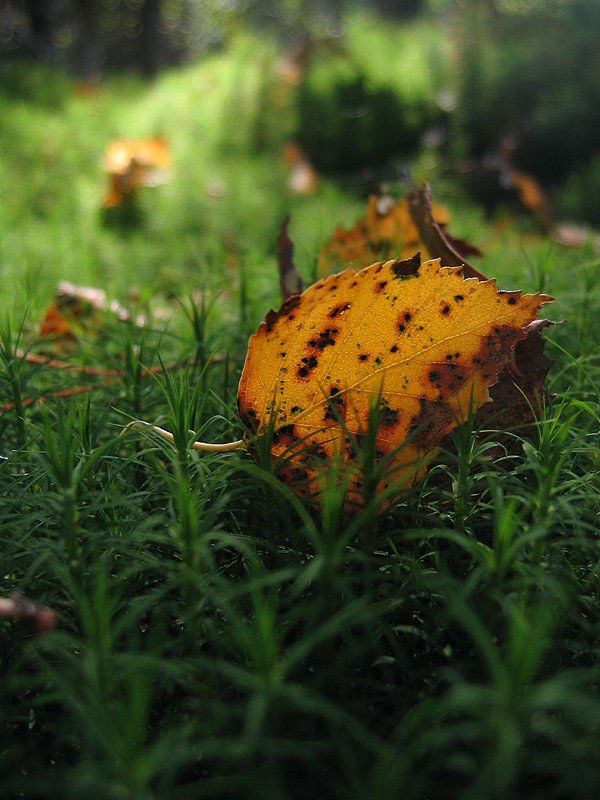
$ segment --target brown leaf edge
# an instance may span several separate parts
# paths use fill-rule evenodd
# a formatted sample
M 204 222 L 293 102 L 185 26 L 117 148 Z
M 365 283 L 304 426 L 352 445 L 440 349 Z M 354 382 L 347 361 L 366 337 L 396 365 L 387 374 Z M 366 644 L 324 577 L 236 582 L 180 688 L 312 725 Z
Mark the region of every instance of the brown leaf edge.
M 501 438 L 501 444 L 510 449 L 514 449 L 516 438 L 509 436 L 509 431 L 518 431 L 522 435 L 530 436 L 533 431 L 533 424 L 549 396 L 544 386 L 546 376 L 554 361 L 544 354 L 545 341 L 542 335 L 543 330 L 554 323 L 548 320 L 535 320 L 524 328 L 525 337 L 517 342 L 510 362 L 500 374 L 497 381 L 490 389 L 491 403 L 481 406 L 476 415 L 475 422 L 477 428 L 492 426 L 497 430 L 506 431 L 507 435 Z M 448 236 L 442 227 L 434 221 L 432 210 L 432 197 L 429 185 L 415 187 L 408 195 L 409 209 L 420 236 L 432 257 L 440 257 L 445 266 L 463 266 L 463 275 L 468 278 L 489 279 L 467 261 L 457 247 L 460 243 Z
M 546 328 L 557 323 L 543 319 L 533 321 L 524 328 L 525 337 L 518 342 L 514 350 L 512 360 L 499 376 L 498 382 L 489 389 L 492 402 L 481 407 L 477 413 L 476 422 L 478 427 L 517 433 L 521 436 L 531 438 L 534 428 L 534 422 L 539 416 L 545 402 L 552 398 L 545 387 L 545 381 L 549 370 L 556 361 L 544 353 L 545 340 L 542 334 Z M 501 444 L 513 451 L 519 439 L 507 436 L 501 437 Z

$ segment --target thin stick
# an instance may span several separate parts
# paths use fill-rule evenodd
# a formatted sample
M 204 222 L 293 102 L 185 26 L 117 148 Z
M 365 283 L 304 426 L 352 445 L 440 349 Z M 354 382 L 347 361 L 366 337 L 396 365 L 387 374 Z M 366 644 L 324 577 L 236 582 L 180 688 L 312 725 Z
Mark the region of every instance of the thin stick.
M 206 452 L 231 452 L 246 449 L 246 445 L 243 439 L 227 443 L 208 443 L 197 441 L 190 445 L 191 449 Z M 174 445 L 175 439 L 172 433 L 160 427 L 141 420 L 133 420 L 123 429 L 122 434 L 131 428 L 139 428 L 148 427 L 165 439 Z
M 46 395 L 35 397 L 25 398 L 23 401 L 23 407 L 29 407 L 35 404 L 43 404 L 47 402 L 51 399 L 64 399 L 98 390 L 117 381 L 115 380 L 106 381 L 99 385 L 83 385 L 69 389 L 52 392 Z M 4 412 L 12 410 L 16 407 L 14 403 L 6 403 L 0 407 L 0 414 Z
M 107 369 L 83 366 L 72 364 L 45 356 L 33 353 L 18 350 L 14 353 L 16 357 L 34 365 L 81 374 L 92 376 L 105 377 L 110 377 L 114 376 L 121 377 L 126 374 L 124 369 Z M 164 370 L 163 366 L 155 366 L 141 369 L 142 377 L 159 374 Z M 167 366 L 166 369 L 170 370 L 192 364 L 191 360 L 176 363 Z M 224 357 L 220 355 L 215 355 L 205 360 L 209 363 L 221 363 Z
M 43 396 L 26 398 L 23 402 L 24 407 L 29 407 L 33 405 L 46 403 L 49 399 L 62 398 L 68 398 L 73 396 L 90 392 L 118 383 L 120 377 L 125 376 L 125 370 L 102 369 L 73 365 L 34 354 L 17 351 L 16 356 L 30 363 L 46 367 L 91 376 L 103 378 L 99 385 L 86 385 L 53 392 Z M 164 370 L 161 365 L 142 369 L 140 377 L 145 377 L 159 374 Z M 14 403 L 7 403 L 0 406 L 0 414 L 14 409 Z M 210 363 L 217 363 L 222 360 L 221 356 L 216 355 L 207 360 Z M 170 370 L 186 365 L 180 364 L 169 365 L 166 369 Z

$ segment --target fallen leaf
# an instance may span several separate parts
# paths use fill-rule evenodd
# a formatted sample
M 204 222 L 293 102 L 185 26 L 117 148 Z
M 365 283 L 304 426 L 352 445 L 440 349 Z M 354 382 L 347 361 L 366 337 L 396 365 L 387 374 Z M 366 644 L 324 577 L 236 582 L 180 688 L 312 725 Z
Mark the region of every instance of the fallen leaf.
M 580 225 L 564 223 L 560 223 L 555 226 L 551 232 L 552 239 L 558 244 L 568 247 L 575 248 L 580 248 L 588 245 L 596 252 L 600 252 L 600 236 L 598 233 Z
M 427 236 L 423 226 L 423 218 L 415 220 L 413 194 L 395 201 L 390 195 L 369 195 L 365 215 L 357 220 L 353 227 L 349 229 L 338 227 L 331 238 L 321 249 L 318 259 L 318 272 L 323 276 L 336 271 L 342 267 L 364 268 L 377 260 L 387 260 L 393 258 L 409 258 L 419 251 L 426 258 L 442 257 L 447 265 L 454 265 L 456 260 L 449 262 L 446 257 L 448 248 L 442 252 L 435 246 L 449 220 L 448 212 L 442 207 L 432 202 L 429 190 L 422 190 L 422 197 L 427 197 L 429 218 L 428 224 L 436 226 L 437 236 Z M 457 240 L 453 252 L 480 254 L 477 249 Z M 442 234 L 447 247 L 451 239 L 447 234 Z
M 132 200 L 139 188 L 159 185 L 167 180 L 171 157 L 166 141 L 159 137 L 143 140 L 113 140 L 107 147 L 104 166 L 109 178 L 109 186 L 103 202 L 103 208 L 114 208 L 120 205 L 126 200 Z
M 550 231 L 555 227 L 556 223 L 548 200 L 539 182 L 531 175 L 527 173 L 513 169 L 508 169 L 506 173 L 506 179 L 515 190 L 521 202 L 538 220 L 544 229 Z
M 84 334 L 88 337 L 96 335 L 103 325 L 105 314 L 109 313 L 124 321 L 131 319 L 128 311 L 116 301 L 108 301 L 105 291 L 96 287 L 82 286 L 63 281 L 58 284 L 54 300 L 48 307 L 40 324 L 39 332 L 41 336 L 51 338 L 55 350 L 63 349 L 79 339 Z M 145 325 L 145 319 L 141 316 L 134 321 L 138 325 Z
M 544 383 L 548 370 L 553 362 L 543 354 L 544 342 L 540 332 L 550 324 L 547 320 L 536 320 L 525 328 L 525 337 L 517 343 L 511 358 L 490 393 L 494 404 L 482 406 L 477 414 L 476 426 L 492 425 L 499 431 L 509 432 L 518 430 L 522 434 L 528 430 L 539 412 L 544 398 Z M 431 194 L 429 186 L 411 191 L 408 197 L 410 209 L 421 238 L 427 245 L 429 252 L 440 258 L 447 265 L 462 266 L 463 276 L 487 280 L 486 276 L 467 261 L 465 255 L 475 251 L 470 246 L 449 236 L 444 226 L 436 223 L 433 217 Z M 498 437 L 505 448 L 514 449 L 516 439 L 509 434 Z
M 277 312 L 271 310 L 250 341 L 238 393 L 239 414 L 250 436 L 270 435 L 272 458 L 281 462 L 279 476 L 299 494 L 317 499 L 325 465 L 336 461 L 350 472 L 349 502 L 360 504 L 363 478 L 358 462 L 361 443 L 367 438 L 376 405 L 375 462 L 386 462 L 386 477 L 376 486 L 379 493 L 393 482 L 395 489 L 406 487 L 422 477 L 443 436 L 490 400 L 489 390 L 511 359 L 515 345 L 526 336 L 526 327 L 535 320 L 541 305 L 552 300 L 547 295 L 497 291 L 495 281 L 464 277 L 461 267 L 442 267 L 438 259 L 422 263 L 418 254 L 410 259 L 378 262 L 356 273 L 352 268 L 317 282 L 301 295 L 290 297 Z

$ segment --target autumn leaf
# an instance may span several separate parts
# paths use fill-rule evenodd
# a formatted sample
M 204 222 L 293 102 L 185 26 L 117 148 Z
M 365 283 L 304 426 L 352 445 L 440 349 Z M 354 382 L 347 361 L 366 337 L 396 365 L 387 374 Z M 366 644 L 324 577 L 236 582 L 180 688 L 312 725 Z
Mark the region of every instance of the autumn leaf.
M 270 435 L 272 458 L 281 461 L 280 477 L 300 494 L 316 498 L 325 466 L 336 461 L 351 472 L 350 499 L 360 503 L 362 477 L 357 456 L 376 408 L 375 460 L 387 463 L 386 477 L 377 488 L 381 493 L 391 481 L 398 488 L 409 486 L 423 475 L 443 436 L 490 400 L 489 390 L 510 360 L 516 344 L 526 336 L 524 328 L 535 320 L 541 305 L 553 299 L 545 295 L 497 291 L 495 281 L 464 277 L 461 267 L 442 267 L 438 259 L 421 262 L 418 254 L 410 259 L 378 262 L 356 273 L 352 268 L 317 282 L 301 295 L 290 297 L 277 312 L 271 310 L 250 342 L 238 392 L 239 414 L 252 437 Z
M 477 414 L 477 426 L 482 427 L 492 427 L 496 430 L 506 432 L 516 432 L 521 436 L 529 434 L 533 423 L 545 398 L 544 384 L 548 371 L 555 361 L 544 354 L 545 341 L 542 336 L 543 330 L 554 323 L 548 320 L 540 320 L 536 319 L 524 328 L 524 338 L 518 342 L 509 361 L 490 391 L 492 402 L 481 407 Z M 500 436 L 498 438 L 506 449 L 515 450 L 519 441 L 513 436 Z
M 57 290 L 55 299 L 46 310 L 40 324 L 39 332 L 42 337 L 47 337 L 52 340 L 55 349 L 60 350 L 79 339 L 82 332 L 87 331 L 88 335 L 93 336 L 102 325 L 104 308 L 94 300 L 92 296 L 77 291 L 79 287 L 75 287 L 70 284 L 60 284 Z
M 331 238 L 321 249 L 318 259 L 318 271 L 322 277 L 348 265 L 358 270 L 378 260 L 385 260 L 393 258 L 410 258 L 418 251 L 426 258 L 443 258 L 445 265 L 455 265 L 455 260 L 449 262 L 446 256 L 450 239 L 446 229 L 449 219 L 448 212 L 442 207 L 432 202 L 428 190 L 419 190 L 421 203 L 416 210 L 425 209 L 424 203 L 426 199 L 430 225 L 436 225 L 435 236 L 428 236 L 424 225 L 424 216 L 415 217 L 414 193 L 396 201 L 389 195 L 378 196 L 374 194 L 368 197 L 366 213 L 349 229 L 338 227 Z M 451 240 L 456 242 L 455 255 L 458 251 L 463 255 L 470 253 L 479 254 L 478 249 L 457 240 Z M 446 248 L 436 248 L 442 232 Z
M 116 301 L 108 301 L 105 291 L 96 287 L 82 286 L 63 281 L 57 287 L 54 301 L 48 306 L 40 323 L 39 330 L 40 336 L 50 339 L 54 350 L 59 351 L 66 349 L 85 334 L 86 338 L 94 338 L 102 328 L 107 313 L 123 321 L 131 319 L 128 311 Z M 134 321 L 139 325 L 144 324 L 144 318 L 140 317 Z
M 142 187 L 154 186 L 165 182 L 171 162 L 171 157 L 166 141 L 159 137 L 142 140 L 113 140 L 107 147 L 104 166 L 109 178 L 109 186 L 103 202 L 103 208 L 115 208 L 127 200 L 133 199 L 138 189 Z

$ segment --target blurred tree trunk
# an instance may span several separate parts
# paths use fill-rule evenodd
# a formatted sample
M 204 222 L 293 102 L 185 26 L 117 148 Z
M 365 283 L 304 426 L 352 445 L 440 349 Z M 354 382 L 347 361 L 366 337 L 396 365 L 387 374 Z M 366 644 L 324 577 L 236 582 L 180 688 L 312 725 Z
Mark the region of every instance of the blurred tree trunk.
M 85 78 L 93 78 L 102 72 L 104 65 L 101 20 L 103 5 L 97 0 L 73 0 L 73 4 L 76 18 L 77 34 L 72 55 L 73 63 L 76 73 Z
M 41 49 L 45 55 L 50 51 L 52 44 L 52 24 L 55 12 L 53 0 L 29 0 L 28 6 L 31 32 L 33 43 L 36 50 Z
M 419 14 L 423 9 L 423 0 L 374 0 L 373 4 L 376 10 L 381 14 L 390 18 L 401 19 L 410 19 Z
M 139 59 L 143 72 L 150 76 L 154 75 L 160 68 L 173 61 L 174 54 L 172 44 L 169 39 L 163 17 L 161 0 L 144 0 L 141 10 L 141 29 L 139 41 Z

